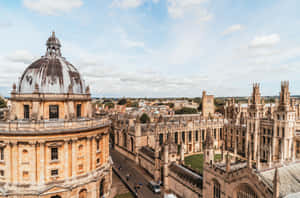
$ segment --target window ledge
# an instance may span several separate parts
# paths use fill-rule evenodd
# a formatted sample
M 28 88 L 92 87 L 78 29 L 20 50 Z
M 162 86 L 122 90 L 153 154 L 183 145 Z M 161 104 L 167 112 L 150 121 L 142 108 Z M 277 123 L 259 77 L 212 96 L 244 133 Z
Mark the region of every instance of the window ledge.
M 59 160 L 52 160 L 48 163 L 51 164 L 59 163 L 61 161 Z
M 4 160 L 0 160 L 0 164 L 5 164 L 5 161 Z
M 84 159 L 84 156 L 80 156 L 78 157 L 76 158 L 78 159 Z
M 101 153 L 101 150 L 97 150 L 96 153 L 97 154 Z

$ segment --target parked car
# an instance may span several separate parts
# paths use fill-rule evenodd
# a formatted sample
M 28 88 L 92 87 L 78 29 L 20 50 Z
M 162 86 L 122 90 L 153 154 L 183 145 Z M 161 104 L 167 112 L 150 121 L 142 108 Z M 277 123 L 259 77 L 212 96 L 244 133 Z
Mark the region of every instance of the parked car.
M 151 190 L 155 193 L 160 193 L 161 192 L 160 187 L 160 185 L 153 181 L 150 181 L 148 185 Z

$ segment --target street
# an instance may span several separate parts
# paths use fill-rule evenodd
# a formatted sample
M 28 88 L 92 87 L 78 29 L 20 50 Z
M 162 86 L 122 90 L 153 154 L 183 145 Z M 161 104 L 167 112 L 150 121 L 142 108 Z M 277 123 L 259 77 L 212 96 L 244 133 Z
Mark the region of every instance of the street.
M 163 197 L 162 194 L 155 194 L 151 191 L 149 187 L 147 186 L 150 178 L 144 174 L 142 170 L 132 161 L 128 159 L 124 156 L 118 152 L 112 149 L 111 149 L 110 153 L 114 164 L 113 165 L 117 170 L 122 177 L 126 179 L 126 175 L 130 174 L 130 177 L 127 183 L 133 190 L 135 184 L 142 184 L 140 189 L 137 190 L 137 193 L 138 197 L 147 198 L 158 198 Z M 119 170 L 120 165 L 121 165 L 121 169 Z

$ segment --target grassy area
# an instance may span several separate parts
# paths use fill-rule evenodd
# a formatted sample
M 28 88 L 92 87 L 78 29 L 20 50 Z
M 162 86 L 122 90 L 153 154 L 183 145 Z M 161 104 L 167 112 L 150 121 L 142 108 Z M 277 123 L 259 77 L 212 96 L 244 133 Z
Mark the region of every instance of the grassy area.
M 127 193 L 121 194 L 114 197 L 115 198 L 134 198 L 132 194 L 129 192 Z
M 184 162 L 185 160 L 185 165 L 191 165 L 191 168 L 200 172 L 201 173 L 203 173 L 203 162 L 204 158 L 203 154 L 197 154 L 193 155 L 185 157 Z M 215 160 L 220 160 L 221 158 L 221 154 L 216 154 L 215 156 Z

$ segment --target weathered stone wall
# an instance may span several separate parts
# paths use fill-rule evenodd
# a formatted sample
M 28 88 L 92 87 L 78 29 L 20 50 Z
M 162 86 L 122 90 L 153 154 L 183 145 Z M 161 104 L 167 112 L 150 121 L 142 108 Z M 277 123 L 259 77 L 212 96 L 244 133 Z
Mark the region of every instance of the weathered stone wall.
M 193 190 L 193 188 L 187 182 L 183 182 L 183 180 L 182 179 L 178 177 L 172 176 L 169 175 L 169 187 L 170 191 L 175 193 L 177 195 L 183 198 L 197 198 L 202 197 L 199 192 L 201 190 L 199 187 L 198 191 Z M 206 197 L 209 198 L 209 196 Z

